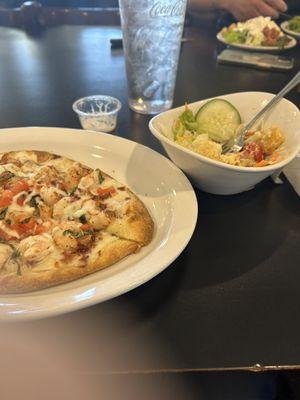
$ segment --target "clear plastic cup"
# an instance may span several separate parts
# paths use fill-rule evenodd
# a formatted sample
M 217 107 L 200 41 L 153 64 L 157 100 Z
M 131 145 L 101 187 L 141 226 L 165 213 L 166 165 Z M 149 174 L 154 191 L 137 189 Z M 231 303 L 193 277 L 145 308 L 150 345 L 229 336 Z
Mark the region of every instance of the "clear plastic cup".
M 126 65 L 129 107 L 136 112 L 146 114 L 154 114 L 162 112 L 172 107 L 181 42 L 187 0 L 119 0 L 120 12 L 123 36 L 123 41 Z
M 78 100 L 73 103 L 73 109 L 77 114 L 80 120 L 81 125 L 83 129 L 105 132 L 109 132 L 113 131 L 116 127 L 117 123 L 117 119 L 118 113 L 121 108 L 121 102 L 117 99 L 113 97 L 104 95 L 94 95 L 78 99 Z

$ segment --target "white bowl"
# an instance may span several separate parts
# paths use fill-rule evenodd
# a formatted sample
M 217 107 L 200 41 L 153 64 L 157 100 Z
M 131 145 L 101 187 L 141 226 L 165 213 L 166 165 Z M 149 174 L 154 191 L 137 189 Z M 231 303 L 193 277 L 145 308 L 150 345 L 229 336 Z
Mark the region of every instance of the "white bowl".
M 281 26 L 280 24 L 282 30 L 289 35 L 294 37 L 300 41 L 300 33 L 295 31 L 290 30 L 288 29 L 289 21 L 285 21 L 281 23 Z
M 190 178 L 194 185 L 202 190 L 215 194 L 219 194 L 226 195 L 239 193 L 251 189 L 258 183 L 267 177 L 279 171 L 295 158 L 300 149 L 300 113 L 298 108 L 293 103 L 283 98 L 270 115 L 266 122 L 266 126 L 277 126 L 282 130 L 285 136 L 286 140 L 284 145 L 287 151 L 287 157 L 282 161 L 276 164 L 264 167 L 239 167 L 230 165 L 207 158 L 183 147 L 173 141 L 172 126 L 175 119 L 184 111 L 184 106 L 169 110 L 156 116 L 150 120 L 149 127 L 154 136 L 160 141 L 172 161 L 184 171 Z M 228 100 L 239 110 L 243 122 L 249 121 L 274 95 L 270 93 L 262 92 L 240 92 L 217 97 Z M 209 99 L 204 100 L 189 104 L 190 109 L 194 112 Z

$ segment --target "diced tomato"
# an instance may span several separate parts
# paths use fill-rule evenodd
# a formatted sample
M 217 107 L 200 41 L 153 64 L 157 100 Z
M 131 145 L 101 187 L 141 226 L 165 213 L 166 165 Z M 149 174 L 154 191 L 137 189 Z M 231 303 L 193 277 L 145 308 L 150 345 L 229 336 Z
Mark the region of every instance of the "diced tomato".
M 27 196 L 22 196 L 24 195 L 20 196 L 19 196 L 17 200 L 17 204 L 21 206 L 24 204 L 26 197 Z
M 0 195 L 0 207 L 4 207 L 9 206 L 12 202 L 13 197 L 14 195 L 11 190 L 4 190 Z
M 106 196 L 112 195 L 116 193 L 116 189 L 115 188 L 111 186 L 112 187 L 104 188 L 99 188 L 98 187 L 97 192 L 100 197 L 108 197 Z
M 21 192 L 22 191 L 27 191 L 29 190 L 29 186 L 27 182 L 23 179 L 21 179 L 15 182 L 11 185 L 10 189 L 13 193 L 15 195 Z
M 81 230 L 86 231 L 91 229 L 91 225 L 90 225 L 87 223 L 83 225 L 80 227 Z
M 263 33 L 265 37 L 265 41 L 266 45 L 271 46 L 275 46 L 277 41 L 280 34 L 280 32 L 278 29 L 274 28 L 270 28 L 267 26 L 263 29 Z
M 250 156 L 252 158 L 257 162 L 259 162 L 263 160 L 264 158 L 264 148 L 262 143 L 253 142 L 246 145 L 243 151 L 243 156 L 247 158 L 248 157 Z
M 35 229 L 35 234 L 38 235 L 47 231 L 47 228 L 43 225 L 37 225 Z
M 263 159 L 264 160 L 259 161 L 256 165 L 256 167 L 263 167 L 267 165 L 267 161 Z
M 31 218 L 28 222 L 24 223 L 17 223 L 13 225 L 12 224 L 12 229 L 16 230 L 20 236 L 32 232 L 36 226 L 36 222 L 34 218 Z

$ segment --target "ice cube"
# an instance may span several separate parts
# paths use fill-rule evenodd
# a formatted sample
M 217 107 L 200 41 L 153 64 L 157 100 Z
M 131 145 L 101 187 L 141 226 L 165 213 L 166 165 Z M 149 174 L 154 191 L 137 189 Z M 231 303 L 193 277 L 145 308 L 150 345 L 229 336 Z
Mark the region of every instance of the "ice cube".
M 160 87 L 160 83 L 158 81 L 154 80 L 144 89 L 143 93 L 144 97 L 148 98 L 152 98 L 159 88 Z

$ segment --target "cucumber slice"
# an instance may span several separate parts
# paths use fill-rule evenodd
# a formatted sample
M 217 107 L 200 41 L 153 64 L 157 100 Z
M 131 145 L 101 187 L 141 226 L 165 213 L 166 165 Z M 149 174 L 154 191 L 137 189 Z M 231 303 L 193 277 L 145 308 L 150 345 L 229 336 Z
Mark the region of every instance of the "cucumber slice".
M 236 130 L 241 123 L 241 118 L 239 113 L 237 109 L 229 102 L 225 100 L 221 99 L 213 99 L 204 104 L 198 111 L 196 115 L 196 120 L 198 124 L 198 134 L 208 134 L 210 138 L 215 141 L 220 143 L 225 142 L 235 135 Z

